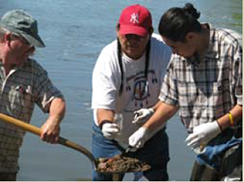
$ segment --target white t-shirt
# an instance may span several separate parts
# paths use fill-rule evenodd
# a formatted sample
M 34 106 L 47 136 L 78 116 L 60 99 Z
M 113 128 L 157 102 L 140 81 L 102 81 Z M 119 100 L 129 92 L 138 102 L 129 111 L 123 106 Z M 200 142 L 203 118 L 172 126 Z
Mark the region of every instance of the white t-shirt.
M 124 73 L 123 82 L 123 91 L 121 95 L 119 95 L 119 91 L 121 83 L 121 72 L 118 59 L 117 50 L 117 39 L 105 47 L 104 47 L 99 56 L 93 71 L 93 78 L 92 83 L 93 87 L 92 98 L 92 109 L 94 109 L 94 120 L 97 125 L 96 109 L 104 109 L 113 110 L 123 118 L 123 121 L 119 124 L 121 128 L 120 136 L 116 139 L 123 147 L 123 144 L 127 145 L 129 136 L 135 132 L 140 126 L 137 124 L 132 124 L 133 116 L 133 112 L 141 108 L 148 108 L 154 106 L 158 101 L 161 86 L 171 55 L 171 50 L 168 46 L 164 44 L 160 36 L 153 34 L 151 42 L 147 82 L 144 75 L 146 58 L 146 52 L 141 58 L 134 60 L 122 53 L 122 60 Z M 158 131 L 164 127 L 163 125 L 149 135 L 153 136 Z

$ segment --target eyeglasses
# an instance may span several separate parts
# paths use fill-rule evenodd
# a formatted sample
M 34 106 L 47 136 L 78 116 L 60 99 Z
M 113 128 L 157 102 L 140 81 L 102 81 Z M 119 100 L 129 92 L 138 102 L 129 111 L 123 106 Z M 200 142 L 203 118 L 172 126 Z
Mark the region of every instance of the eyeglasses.
M 26 45 L 30 45 L 30 44 L 23 36 L 19 35 L 17 35 L 11 34 L 11 40 L 19 40 L 21 42 Z M 13 38 L 14 39 L 12 39 L 12 38 Z

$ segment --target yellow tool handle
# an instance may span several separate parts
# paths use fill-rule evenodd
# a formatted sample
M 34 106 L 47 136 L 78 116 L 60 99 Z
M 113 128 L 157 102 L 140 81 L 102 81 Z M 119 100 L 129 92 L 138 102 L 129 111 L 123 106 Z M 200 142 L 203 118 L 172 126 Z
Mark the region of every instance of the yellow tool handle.
M 19 127 L 36 135 L 40 136 L 41 134 L 41 129 L 35 126 L 29 124 L 17 119 L 11 117 L 4 114 L 0 113 L 0 118 L 1 120 Z
M 40 136 L 41 134 L 41 129 L 37 127 L 30 124 L 26 123 L 25 122 L 12 117 L 8 116 L 4 114 L 0 113 L 0 120 L 5 122 L 8 123 L 12 124 L 19 127 L 36 135 Z M 97 161 L 90 151 L 89 151 L 85 148 L 79 145 L 74 142 L 68 140 L 62 137 L 59 137 L 58 142 L 60 144 L 78 151 L 84 154 L 89 158 L 92 163 L 94 168 L 96 169 L 97 167 Z

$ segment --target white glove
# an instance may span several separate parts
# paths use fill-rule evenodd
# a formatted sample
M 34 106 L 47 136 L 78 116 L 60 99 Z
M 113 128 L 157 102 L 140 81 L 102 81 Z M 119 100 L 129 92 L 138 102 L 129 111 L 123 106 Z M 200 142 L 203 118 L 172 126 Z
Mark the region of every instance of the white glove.
M 102 128 L 102 132 L 105 137 L 111 140 L 117 138 L 115 137 L 119 134 L 120 130 L 118 124 L 114 123 L 110 122 L 112 123 L 107 123 L 103 124 Z
M 191 147 L 194 149 L 201 146 L 202 145 L 206 145 L 210 140 L 214 138 L 220 133 L 221 133 L 221 130 L 217 122 L 218 121 L 214 121 L 210 123 L 205 123 L 200 125 L 193 128 L 193 133 L 188 136 L 185 141 L 189 147 Z
M 145 108 L 141 108 L 143 109 L 140 109 L 134 112 L 134 118 L 132 122 L 132 123 L 143 124 L 152 116 L 154 112 L 153 108 L 148 108 L 150 109 Z
M 143 147 L 144 143 L 148 140 L 148 132 L 147 128 L 143 127 L 141 127 L 129 137 L 129 145 L 134 148 L 138 149 Z

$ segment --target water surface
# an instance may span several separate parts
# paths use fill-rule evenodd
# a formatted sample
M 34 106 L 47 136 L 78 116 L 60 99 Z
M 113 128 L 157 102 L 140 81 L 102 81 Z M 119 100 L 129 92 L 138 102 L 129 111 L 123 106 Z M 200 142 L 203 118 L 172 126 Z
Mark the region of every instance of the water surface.
M 204 0 L 136 0 L 132 1 L 128 0 L 119 1 L 113 0 L 52 0 L 0 0 L 0 15 L 11 9 L 23 9 L 29 12 L 38 19 L 40 34 L 46 44 L 46 48 L 37 50 L 35 57 L 47 70 L 55 85 L 61 89 L 66 99 L 67 105 L 67 114 L 61 126 L 61 135 L 80 144 L 90 150 L 91 137 L 92 133 L 92 112 L 90 108 L 91 96 L 91 80 L 92 70 L 98 55 L 103 47 L 115 38 L 115 27 L 122 9 L 132 3 L 139 3 L 146 6 L 151 11 L 153 18 L 153 23 L 156 33 L 159 20 L 164 11 L 173 6 L 182 6 L 187 2 L 192 2 L 201 13 L 200 20 L 204 22 L 211 22 L 213 26 L 224 27 L 233 29 L 241 33 L 242 31 L 242 0 Z M 20 159 L 20 171 L 18 176 L 18 180 L 25 181 L 39 180 L 43 181 L 50 180 L 57 180 L 61 181 L 70 180 L 82 180 L 91 179 L 92 171 L 92 167 L 90 161 L 83 155 L 73 150 L 57 145 L 52 145 L 44 143 L 37 137 L 29 133 L 25 136 L 25 140 L 21 150 Z M 185 144 L 184 141 L 187 135 L 178 117 L 177 115 L 169 121 L 167 132 L 168 131 L 170 142 L 170 152 L 171 160 L 169 164 L 169 170 L 170 180 L 177 180 L 181 181 L 189 180 L 191 170 L 195 155 Z M 32 124 L 39 126 L 44 122 L 47 116 L 42 114 L 40 110 L 36 107 L 32 120 Z M 132 174 L 127 174 L 125 180 L 131 180 Z

